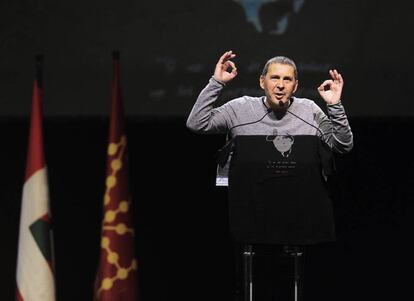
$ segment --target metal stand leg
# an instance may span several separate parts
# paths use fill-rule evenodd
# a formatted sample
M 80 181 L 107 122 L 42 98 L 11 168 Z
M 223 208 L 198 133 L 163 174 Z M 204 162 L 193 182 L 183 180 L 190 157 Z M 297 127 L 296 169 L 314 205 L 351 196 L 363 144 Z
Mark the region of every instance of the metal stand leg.
M 253 279 L 252 275 L 253 269 L 253 258 L 254 254 L 252 245 L 248 244 L 244 246 L 243 256 L 244 274 L 244 301 L 252 301 L 253 299 Z
M 303 250 L 296 246 L 285 246 L 284 250 L 288 254 L 294 258 L 294 300 L 297 301 L 303 301 L 303 293 L 302 289 L 303 287 L 302 266 L 302 262 Z

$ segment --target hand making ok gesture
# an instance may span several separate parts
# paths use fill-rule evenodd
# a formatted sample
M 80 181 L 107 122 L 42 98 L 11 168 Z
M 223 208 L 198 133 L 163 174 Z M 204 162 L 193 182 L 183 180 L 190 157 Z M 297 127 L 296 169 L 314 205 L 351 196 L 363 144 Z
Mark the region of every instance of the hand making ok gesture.
M 214 79 L 215 79 L 220 82 L 225 83 L 229 82 L 230 81 L 237 76 L 237 69 L 235 63 L 230 60 L 236 56 L 232 51 L 226 51 L 220 58 L 216 65 L 214 73 Z M 228 70 L 231 69 L 231 71 Z
M 320 95 L 324 100 L 327 104 L 334 104 L 338 103 L 341 99 L 341 95 L 344 83 L 343 79 L 340 73 L 335 69 L 336 70 L 329 70 L 329 73 L 332 79 L 326 80 L 318 87 L 318 90 Z

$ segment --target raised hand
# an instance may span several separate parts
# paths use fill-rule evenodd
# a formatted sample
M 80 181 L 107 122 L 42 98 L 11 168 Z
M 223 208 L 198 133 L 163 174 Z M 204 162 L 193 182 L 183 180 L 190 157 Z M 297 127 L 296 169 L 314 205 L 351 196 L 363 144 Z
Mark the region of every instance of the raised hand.
M 214 78 L 218 81 L 223 82 L 221 83 L 226 83 L 230 81 L 237 76 L 237 69 L 235 63 L 230 60 L 236 56 L 232 51 L 226 51 L 220 58 L 216 65 L 214 73 Z M 231 69 L 231 71 L 228 70 Z
M 318 87 L 318 91 L 320 95 L 324 100 L 327 104 L 334 104 L 338 103 L 341 99 L 341 96 L 344 83 L 343 79 L 340 73 L 335 69 L 336 70 L 329 70 L 329 73 L 332 79 L 326 80 Z

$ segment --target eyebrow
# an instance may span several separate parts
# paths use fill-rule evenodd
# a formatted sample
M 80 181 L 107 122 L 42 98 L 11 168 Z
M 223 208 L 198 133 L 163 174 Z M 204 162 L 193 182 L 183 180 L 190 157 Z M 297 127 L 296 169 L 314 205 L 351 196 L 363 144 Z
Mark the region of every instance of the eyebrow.
M 281 78 L 281 76 L 279 75 L 270 75 L 271 78 Z M 295 77 L 291 76 L 284 76 L 283 79 L 292 79 Z

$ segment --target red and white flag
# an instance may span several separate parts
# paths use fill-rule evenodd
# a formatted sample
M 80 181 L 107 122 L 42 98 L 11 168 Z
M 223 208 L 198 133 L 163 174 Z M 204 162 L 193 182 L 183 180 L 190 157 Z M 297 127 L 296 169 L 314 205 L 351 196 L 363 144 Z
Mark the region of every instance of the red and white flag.
M 19 235 L 16 279 L 17 283 L 16 296 L 16 301 L 50 301 L 55 300 L 55 293 L 52 236 L 50 222 L 51 217 L 49 207 L 49 196 L 46 165 L 45 160 L 43 144 L 42 119 L 42 92 L 37 78 L 34 83 L 30 129 L 25 177 L 22 198 Z

